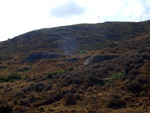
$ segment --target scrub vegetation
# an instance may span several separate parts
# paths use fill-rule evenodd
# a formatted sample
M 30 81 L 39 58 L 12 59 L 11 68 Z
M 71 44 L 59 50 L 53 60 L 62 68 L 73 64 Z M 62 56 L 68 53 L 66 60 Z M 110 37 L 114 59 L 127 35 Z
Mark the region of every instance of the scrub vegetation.
M 149 113 L 150 111 L 150 69 L 150 21 L 143 22 L 107 22 L 99 24 L 83 24 L 46 29 L 37 30 L 26 33 L 4 42 L 0 42 L 0 113 Z M 56 58 L 54 57 L 45 57 L 45 53 L 52 53 L 56 55 L 61 54 L 62 56 Z M 36 55 L 37 60 L 29 61 L 25 59 L 32 54 Z M 39 58 L 38 53 L 43 57 Z M 83 63 L 88 60 L 88 64 Z

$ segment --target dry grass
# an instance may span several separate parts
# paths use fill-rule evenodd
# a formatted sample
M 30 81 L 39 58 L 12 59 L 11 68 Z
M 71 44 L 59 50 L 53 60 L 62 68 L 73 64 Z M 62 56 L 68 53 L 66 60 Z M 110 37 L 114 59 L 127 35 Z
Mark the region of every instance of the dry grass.
M 150 93 L 150 60 L 149 56 L 150 52 L 149 37 L 149 33 L 145 33 L 143 30 L 143 34 L 134 34 L 137 38 L 128 39 L 128 37 L 125 38 L 125 40 L 117 41 L 113 41 L 101 49 L 88 51 L 82 54 L 75 54 L 69 57 L 60 58 L 54 59 L 44 59 L 31 63 L 26 63 L 22 62 L 25 56 L 23 56 L 17 53 L 12 56 L 14 57 L 7 57 L 7 59 L 0 61 L 0 103 L 0 112 L 26 112 L 45 113 L 49 112 L 56 113 L 71 113 L 75 112 L 80 113 L 139 113 L 146 113 L 150 112 L 150 103 L 149 99 Z M 117 58 L 107 61 L 98 62 L 92 65 L 83 66 L 84 60 L 94 55 L 120 55 Z M 14 71 L 22 75 L 22 79 L 18 80 L 8 81 L 4 81 L 7 74 Z M 48 73 L 52 73 L 52 77 L 48 77 Z M 117 75 L 117 73 L 121 73 L 121 77 Z M 149 23 L 142 23 L 143 25 L 148 24 Z M 110 25 L 107 22 L 106 25 Z M 118 23 L 114 23 L 115 25 Z

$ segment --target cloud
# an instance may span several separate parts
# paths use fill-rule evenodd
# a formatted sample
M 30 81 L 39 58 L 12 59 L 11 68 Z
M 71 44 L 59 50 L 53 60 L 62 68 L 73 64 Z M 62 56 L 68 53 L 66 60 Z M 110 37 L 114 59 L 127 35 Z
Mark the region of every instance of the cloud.
M 126 6 L 122 16 L 125 17 L 126 17 L 131 20 L 139 20 L 141 16 L 144 12 L 144 8 L 142 4 L 141 3 L 137 1 L 136 3 L 136 1 L 132 2 L 134 1 L 130 2 L 132 3 L 128 2 L 127 6 Z
M 59 6 L 52 8 L 50 14 L 55 17 L 64 18 L 73 16 L 77 16 L 85 13 L 85 8 L 80 6 L 75 2 L 71 0 L 67 1 L 66 3 L 62 4 Z

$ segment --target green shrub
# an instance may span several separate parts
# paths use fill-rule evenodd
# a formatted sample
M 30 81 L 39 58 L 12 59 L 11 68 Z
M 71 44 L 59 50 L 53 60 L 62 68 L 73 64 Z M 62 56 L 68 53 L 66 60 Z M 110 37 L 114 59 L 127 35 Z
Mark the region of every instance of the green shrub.
M 82 54 L 86 53 L 86 51 L 81 51 L 80 54 Z
M 43 73 L 44 76 L 45 74 L 48 78 L 52 78 L 53 73 Z
M 52 78 L 54 74 L 55 75 L 64 73 L 64 70 L 58 70 L 58 71 L 47 73 L 43 73 L 43 75 L 47 75 L 49 77 L 47 78 Z
M 71 71 L 75 68 L 72 67 L 69 67 L 68 70 Z
M 12 72 L 10 73 L 6 76 L 6 80 L 9 81 L 13 79 L 22 79 L 22 75 L 16 72 Z
M 64 70 L 60 70 L 53 72 L 52 75 L 60 74 L 64 73 Z
M 29 78 L 29 76 L 27 75 L 25 75 L 25 78 Z
M 114 82 L 114 81 L 122 78 L 123 77 L 123 73 L 119 72 L 121 73 L 116 73 L 112 75 L 114 76 L 106 81 L 105 80 L 105 84 Z
M 117 73 L 113 74 L 113 78 L 116 79 L 120 79 L 124 76 L 123 75 L 120 71 L 120 73 Z
M 52 73 L 47 73 L 48 78 L 52 78 Z

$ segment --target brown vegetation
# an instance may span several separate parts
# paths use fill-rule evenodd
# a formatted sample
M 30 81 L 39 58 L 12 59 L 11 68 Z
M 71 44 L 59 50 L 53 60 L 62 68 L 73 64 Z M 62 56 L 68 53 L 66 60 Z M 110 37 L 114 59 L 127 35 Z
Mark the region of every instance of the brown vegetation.
M 90 25 L 77 25 L 57 28 L 37 30 L 19 36 L 5 42 L 0 42 L 0 54 L 1 52 L 0 61 L 0 112 L 5 113 L 19 113 L 23 112 L 30 113 L 83 113 L 146 113 L 150 112 L 150 70 L 150 35 L 149 31 L 150 21 L 145 21 L 147 22 L 135 23 L 107 22 L 102 24 Z M 63 53 L 61 49 L 66 50 L 64 49 L 68 48 L 66 52 L 67 56 L 56 58 L 49 58 L 37 60 L 33 62 L 26 62 L 25 58 L 33 52 L 46 52 L 50 50 L 54 52 L 58 52 Z M 98 60 L 92 64 L 84 65 L 84 61 L 94 55 L 97 56 L 118 56 L 107 60 Z M 78 48 L 75 45 L 71 46 L 70 41 L 72 41 L 76 41 Z M 73 38 L 69 40 L 69 35 Z M 63 49 L 61 45 L 66 45 Z M 56 46 L 59 42 L 60 47 Z

